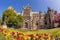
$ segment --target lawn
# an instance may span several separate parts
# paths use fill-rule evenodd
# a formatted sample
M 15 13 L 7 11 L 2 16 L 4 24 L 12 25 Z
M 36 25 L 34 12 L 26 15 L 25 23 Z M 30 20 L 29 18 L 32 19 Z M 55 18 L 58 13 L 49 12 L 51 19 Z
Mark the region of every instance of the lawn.
M 54 35 L 54 36 L 58 35 L 56 36 L 60 36 L 60 28 L 49 29 L 45 29 L 35 30 L 21 30 L 9 28 L 6 29 L 8 30 L 12 30 L 10 31 L 18 32 L 26 34 L 41 34 L 45 33 Z

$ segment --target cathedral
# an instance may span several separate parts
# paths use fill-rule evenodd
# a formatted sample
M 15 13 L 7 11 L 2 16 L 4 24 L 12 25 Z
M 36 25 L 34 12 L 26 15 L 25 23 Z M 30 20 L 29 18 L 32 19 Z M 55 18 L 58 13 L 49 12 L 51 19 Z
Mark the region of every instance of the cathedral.
M 39 29 L 41 25 L 43 28 L 44 22 L 44 17 L 43 13 L 39 11 L 40 12 L 33 12 L 30 6 L 28 5 L 24 7 L 21 14 L 24 18 L 24 24 L 23 28 L 30 29 Z
M 48 7 L 48 9 L 47 12 L 44 12 L 44 13 L 40 11 L 37 12 L 33 12 L 31 7 L 30 7 L 30 5 L 28 5 L 22 8 L 22 12 L 21 13 L 19 13 L 19 15 L 22 15 L 24 19 L 24 24 L 23 27 L 21 29 L 30 29 L 30 30 L 36 30 L 36 29 L 49 29 L 50 28 L 58 27 L 60 25 L 60 21 L 59 20 L 60 20 L 60 13 L 59 14 L 57 14 L 57 11 L 54 10 Z M 11 8 L 10 6 L 9 8 Z M 16 11 L 13 11 L 16 12 Z M 18 13 L 17 14 L 18 14 Z
M 52 9 L 48 8 L 47 12 L 45 13 L 40 12 L 42 11 L 35 12 L 34 13 L 29 5 L 28 5 L 24 7 L 23 8 L 21 14 L 24 18 L 24 23 L 23 28 L 28 29 L 32 29 L 30 30 L 35 29 L 33 30 L 38 29 L 42 29 L 53 28 L 54 27 L 54 24 L 57 24 L 57 25 L 55 25 L 56 27 L 58 25 L 58 23 L 53 23 L 53 18 L 56 13 L 57 15 L 57 11 L 55 11 Z

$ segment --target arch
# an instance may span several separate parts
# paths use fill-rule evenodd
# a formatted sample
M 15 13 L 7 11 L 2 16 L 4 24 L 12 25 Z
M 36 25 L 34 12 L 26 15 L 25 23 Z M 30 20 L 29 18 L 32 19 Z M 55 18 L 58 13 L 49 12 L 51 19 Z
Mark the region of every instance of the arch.
M 25 28 L 28 28 L 28 24 L 29 23 L 25 22 Z
M 39 28 L 38 23 L 39 22 L 36 22 L 37 30 Z

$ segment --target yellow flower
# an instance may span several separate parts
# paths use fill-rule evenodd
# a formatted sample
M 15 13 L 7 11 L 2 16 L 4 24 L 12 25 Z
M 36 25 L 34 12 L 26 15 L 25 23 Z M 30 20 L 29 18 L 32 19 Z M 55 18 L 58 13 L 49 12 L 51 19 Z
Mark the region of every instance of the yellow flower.
M 27 40 L 27 36 L 25 35 L 23 36 L 25 40 Z
M 8 33 L 6 33 L 5 38 L 9 38 L 10 36 L 10 34 Z
M 10 38 L 9 40 L 16 40 L 14 38 Z

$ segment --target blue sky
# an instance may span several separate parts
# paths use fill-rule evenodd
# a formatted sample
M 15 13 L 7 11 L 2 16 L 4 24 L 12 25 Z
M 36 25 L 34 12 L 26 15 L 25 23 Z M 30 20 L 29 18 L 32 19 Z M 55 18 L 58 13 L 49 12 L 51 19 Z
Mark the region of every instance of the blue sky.
M 51 7 L 53 9 L 58 11 L 59 13 L 60 11 L 60 0 L 0 0 L 0 17 L 2 14 L 2 12 L 10 6 L 12 6 L 17 12 L 21 12 L 24 5 L 25 6 L 29 4 L 31 7 L 33 11 L 43 11 L 41 12 L 47 11 L 47 7 Z

